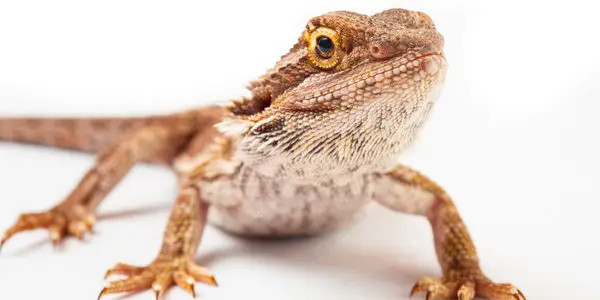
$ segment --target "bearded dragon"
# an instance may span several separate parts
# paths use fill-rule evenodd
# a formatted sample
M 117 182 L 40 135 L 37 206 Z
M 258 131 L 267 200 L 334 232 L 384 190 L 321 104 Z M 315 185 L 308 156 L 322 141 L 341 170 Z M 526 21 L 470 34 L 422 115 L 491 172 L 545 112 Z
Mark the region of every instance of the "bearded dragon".
M 125 275 L 125 279 L 107 282 L 98 298 L 108 294 L 152 290 L 158 298 L 173 286 L 178 286 L 193 294 L 196 281 L 217 285 L 211 272 L 193 261 L 206 225 L 210 223 L 228 233 L 241 236 L 267 237 L 310 236 L 333 230 L 347 224 L 367 204 L 374 201 L 396 212 L 423 216 L 430 222 L 442 275 L 438 278 L 422 277 L 414 286 L 410 294 L 423 293 L 427 299 L 473 299 L 476 295 L 488 299 L 526 299 L 515 285 L 495 283 L 484 274 L 473 242 L 448 192 L 418 171 L 397 163 L 397 157 L 416 137 L 428 117 L 445 81 L 447 65 L 443 50 L 444 40 L 427 13 L 402 9 L 388 9 L 372 16 L 342 10 L 311 18 L 295 44 L 269 71 L 248 85 L 251 96 L 238 98 L 225 105 L 207 106 L 170 114 L 125 118 L 0 118 L 0 139 L 97 153 L 97 161 L 63 201 L 46 211 L 23 214 L 1 237 L 0 246 L 15 234 L 28 230 L 47 229 L 53 243 L 58 244 L 69 236 L 80 238 L 93 228 L 96 210 L 106 196 L 137 162 L 161 163 L 172 169 L 179 180 L 179 191 L 164 232 L 163 243 L 155 259 L 144 267 L 118 263 L 105 275 Z

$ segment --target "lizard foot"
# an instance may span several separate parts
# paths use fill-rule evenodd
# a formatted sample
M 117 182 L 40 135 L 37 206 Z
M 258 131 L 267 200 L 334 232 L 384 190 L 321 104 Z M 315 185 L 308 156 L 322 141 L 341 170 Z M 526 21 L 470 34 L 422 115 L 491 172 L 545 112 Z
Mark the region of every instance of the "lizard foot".
M 21 214 L 13 226 L 6 230 L 0 240 L 0 248 L 6 243 L 9 238 L 18 233 L 25 231 L 45 228 L 49 231 L 51 241 L 56 247 L 68 235 L 74 236 L 82 240 L 85 233 L 91 231 L 95 220 L 94 214 L 85 207 L 78 204 L 72 204 L 62 203 L 45 212 L 37 213 L 27 213 Z
M 439 299 L 473 300 L 475 296 L 480 296 L 486 299 L 497 300 L 527 300 L 522 292 L 511 284 L 497 284 L 484 277 L 460 280 L 448 280 L 444 278 L 439 278 L 423 277 L 416 283 L 411 292 L 410 296 L 420 292 L 426 292 L 426 300 Z
M 118 263 L 112 268 L 107 271 L 105 278 L 115 275 L 124 275 L 128 278 L 120 280 L 108 282 L 106 286 L 99 294 L 98 299 L 107 294 L 117 293 L 136 292 L 148 289 L 152 289 L 157 299 L 166 292 L 166 290 L 175 284 L 187 291 L 195 298 L 194 282 L 198 281 L 203 282 L 216 287 L 217 283 L 213 275 L 206 269 L 198 265 L 190 258 L 181 256 L 175 257 L 164 255 L 160 255 L 157 259 L 147 267 L 141 267 Z

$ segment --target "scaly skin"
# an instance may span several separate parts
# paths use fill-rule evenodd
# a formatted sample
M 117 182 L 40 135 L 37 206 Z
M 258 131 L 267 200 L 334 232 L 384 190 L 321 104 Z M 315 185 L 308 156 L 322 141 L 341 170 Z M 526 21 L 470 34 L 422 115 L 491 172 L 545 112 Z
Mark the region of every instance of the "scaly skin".
M 110 191 L 136 162 L 142 161 L 162 163 L 171 166 L 180 180 L 180 190 L 164 234 L 163 245 L 155 260 L 147 266 L 141 267 L 118 263 L 106 275 L 125 274 L 127 279 L 109 282 L 99 295 L 152 289 L 158 299 L 171 285 L 177 285 L 194 295 L 194 281 L 217 285 L 209 271 L 195 264 L 193 258 L 201 241 L 203 229 L 209 221 L 227 231 L 242 235 L 280 236 L 318 233 L 340 226 L 367 203 L 373 201 L 398 212 L 425 216 L 431 224 L 437 256 L 442 269 L 441 278 L 422 277 L 410 293 L 424 292 L 427 299 L 472 299 L 476 296 L 492 299 L 526 299 L 512 284 L 496 284 L 481 271 L 474 244 L 449 194 L 428 178 L 409 168 L 395 163 L 396 157 L 416 136 L 427 118 L 445 80 L 446 62 L 443 52 L 443 39 L 430 17 L 423 13 L 398 9 L 392 9 L 370 16 L 349 12 L 334 12 L 311 19 L 295 45 L 265 74 L 249 85 L 252 96 L 233 101 L 226 107 L 203 108 L 171 115 L 128 119 L 0 119 L 0 139 L 101 153 L 96 164 L 85 176 L 67 199 L 46 212 L 23 215 L 3 236 L 0 246 L 19 231 L 47 228 L 54 242 L 59 243 L 68 235 L 80 237 L 91 228 L 96 208 Z

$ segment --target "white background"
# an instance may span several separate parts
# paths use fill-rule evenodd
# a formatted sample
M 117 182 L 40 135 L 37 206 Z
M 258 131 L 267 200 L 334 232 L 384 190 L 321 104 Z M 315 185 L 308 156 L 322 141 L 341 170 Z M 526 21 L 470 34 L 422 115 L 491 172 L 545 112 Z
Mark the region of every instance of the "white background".
M 591 299 L 600 296 L 598 231 L 600 223 L 598 212 L 600 101 L 600 55 L 598 7 L 591 1 L 351 1 L 164 1 L 0 1 L 0 115 L 72 116 L 77 115 L 137 115 L 173 111 L 245 96 L 245 84 L 266 70 L 293 45 L 308 19 L 331 10 L 351 10 L 371 14 L 387 8 L 398 7 L 422 10 L 431 15 L 446 39 L 446 51 L 450 66 L 446 87 L 430 122 L 416 144 L 401 159 L 443 185 L 454 197 L 478 247 L 483 267 L 490 278 L 517 284 L 530 299 Z M 396 214 L 374 205 L 369 207 L 362 221 L 345 230 L 315 239 L 280 242 L 247 241 L 228 236 L 209 227 L 196 259 L 216 273 L 220 288 L 196 285 L 200 299 L 406 299 L 413 284 L 421 275 L 439 276 L 429 224 L 422 218 Z M 145 265 L 157 253 L 169 209 L 176 192 L 176 180 L 166 169 L 140 164 L 102 204 L 96 235 L 84 243 L 69 239 L 62 251 L 53 251 L 43 230 L 22 234 L 9 241 L 0 257 L 0 291 L 6 299 L 94 299 L 101 288 L 103 272 L 117 261 Z M 0 228 L 7 228 L 21 212 L 46 209 L 66 195 L 95 160 L 89 155 L 44 148 L 2 143 L 0 147 Z M 189 299 L 185 293 L 175 288 L 166 299 Z M 148 292 L 120 299 L 153 299 Z

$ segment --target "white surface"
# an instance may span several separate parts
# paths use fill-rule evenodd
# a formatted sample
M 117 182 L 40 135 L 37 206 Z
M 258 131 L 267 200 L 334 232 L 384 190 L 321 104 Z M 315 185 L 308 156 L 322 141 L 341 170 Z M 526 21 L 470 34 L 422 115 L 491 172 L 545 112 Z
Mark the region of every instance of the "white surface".
M 4 1 L 0 2 L 0 114 L 65 115 L 122 115 L 172 111 L 206 103 L 231 99 L 245 94 L 244 85 L 267 68 L 294 43 L 310 16 L 341 9 L 372 13 L 391 7 L 418 9 L 431 14 L 446 39 L 446 52 L 451 66 L 445 91 L 425 132 L 403 160 L 441 183 L 454 197 L 478 247 L 485 271 L 496 281 L 510 281 L 519 286 L 530 299 L 591 299 L 600 294 L 597 272 L 600 267 L 597 230 L 600 226 L 598 207 L 599 158 L 600 56 L 598 8 L 593 1 L 478 1 L 338 1 L 185 1 L 156 3 L 149 1 Z M 221 288 L 196 287 L 201 299 L 406 299 L 412 284 L 422 275 L 439 275 L 430 229 L 425 219 L 395 214 L 372 205 L 361 222 L 336 234 L 308 240 L 266 243 L 233 238 L 209 227 L 196 258 L 216 273 Z M 7 244 L 0 258 L 0 284 L 3 299 L 96 299 L 106 268 L 119 261 L 143 265 L 155 256 L 177 184 L 167 170 L 143 165 L 136 168 L 101 206 L 97 234 L 85 244 L 69 239 L 63 252 L 53 251 L 43 230 L 19 235 Z M 93 162 L 93 156 L 42 148 L 1 143 L 0 148 L 0 228 L 7 228 L 21 212 L 45 209 L 64 197 Z M 173 289 L 167 299 L 189 299 L 180 289 Z M 153 299 L 149 292 L 123 299 Z

